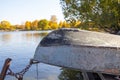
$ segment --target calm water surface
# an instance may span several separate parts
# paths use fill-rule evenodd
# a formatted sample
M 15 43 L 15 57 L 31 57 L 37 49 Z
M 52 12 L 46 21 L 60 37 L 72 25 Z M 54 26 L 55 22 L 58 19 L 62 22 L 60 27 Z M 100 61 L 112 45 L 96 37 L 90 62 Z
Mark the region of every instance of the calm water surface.
M 28 64 L 30 59 L 33 58 L 35 51 L 36 48 L 39 43 L 43 37 L 48 33 L 51 31 L 24 31 L 20 32 L 0 32 L 0 72 L 4 63 L 4 60 L 7 58 L 12 58 L 12 61 L 10 67 L 15 73 L 20 71 Z M 37 80 L 37 77 L 39 78 L 38 80 L 82 80 L 82 77 L 80 75 L 82 73 L 78 72 L 75 72 L 68 69 L 61 70 L 61 68 L 59 67 L 49 65 L 41 63 L 39 63 L 38 66 L 38 70 L 35 69 L 37 69 L 35 64 L 33 65 L 32 66 L 28 72 L 24 75 L 24 80 Z M 7 76 L 5 80 L 17 80 L 16 78 L 9 76 Z M 76 77 L 76 75 L 78 75 L 79 73 L 79 76 Z M 39 74 L 38 73 L 38 77 L 37 74 L 37 70 Z

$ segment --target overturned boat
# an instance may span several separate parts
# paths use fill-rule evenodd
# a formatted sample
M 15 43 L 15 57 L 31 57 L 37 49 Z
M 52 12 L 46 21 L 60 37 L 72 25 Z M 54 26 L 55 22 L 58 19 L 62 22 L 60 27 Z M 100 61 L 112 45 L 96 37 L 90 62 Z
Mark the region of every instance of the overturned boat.
M 35 51 L 34 60 L 48 64 L 54 65 L 56 66 L 65 67 L 69 68 L 78 69 L 82 71 L 88 71 L 105 73 L 116 74 L 120 74 L 120 36 L 106 33 L 102 33 L 98 32 L 88 31 L 76 29 L 58 29 L 60 30 L 56 30 L 50 33 L 45 37 L 42 40 Z

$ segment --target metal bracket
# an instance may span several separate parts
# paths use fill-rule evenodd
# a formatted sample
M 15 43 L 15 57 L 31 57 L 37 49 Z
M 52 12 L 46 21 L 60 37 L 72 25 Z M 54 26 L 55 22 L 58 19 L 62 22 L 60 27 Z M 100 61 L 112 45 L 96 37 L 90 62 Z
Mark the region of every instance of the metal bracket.
M 5 61 L 5 62 L 0 75 L 0 80 L 4 80 L 6 76 L 6 74 L 9 68 L 11 60 L 13 60 L 11 58 L 7 58 Z

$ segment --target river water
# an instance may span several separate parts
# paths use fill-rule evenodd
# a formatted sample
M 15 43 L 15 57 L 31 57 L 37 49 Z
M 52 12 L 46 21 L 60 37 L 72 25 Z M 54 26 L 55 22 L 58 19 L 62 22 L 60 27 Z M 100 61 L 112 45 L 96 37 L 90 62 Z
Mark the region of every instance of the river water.
M 26 66 L 33 57 L 35 52 L 35 50 L 37 46 L 43 37 L 49 33 L 51 31 L 20 31 L 18 32 L 0 32 L 0 72 L 2 69 L 2 67 L 4 63 L 5 59 L 9 58 L 13 58 L 12 59 L 10 67 L 14 73 L 19 72 L 26 67 Z M 41 63 L 37 64 L 39 65 L 34 64 L 29 70 L 30 71 L 26 72 L 23 78 L 23 80 L 83 80 L 81 76 L 80 77 L 81 72 L 74 71 L 69 69 L 64 69 L 60 67 L 53 66 Z M 16 78 L 11 76 L 7 75 L 5 79 L 6 80 L 17 80 Z M 79 73 L 79 76 L 76 77 L 76 75 L 78 75 Z

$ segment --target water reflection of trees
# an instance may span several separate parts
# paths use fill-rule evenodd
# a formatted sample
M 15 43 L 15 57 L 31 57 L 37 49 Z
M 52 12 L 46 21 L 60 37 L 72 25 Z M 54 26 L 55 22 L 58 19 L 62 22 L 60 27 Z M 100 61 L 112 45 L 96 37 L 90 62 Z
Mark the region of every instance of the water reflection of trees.
M 11 35 L 9 34 L 4 34 L 0 36 L 0 37 L 3 43 L 4 42 L 9 42 L 11 39 Z
M 11 40 L 15 42 L 16 41 L 18 41 L 18 39 L 23 39 L 25 42 L 25 40 L 30 41 L 36 41 L 41 39 L 46 36 L 49 32 L 41 32 L 43 33 L 37 32 L 17 32 L 19 33 L 15 32 L 11 32 L 9 33 L 5 32 L 5 33 L 0 34 L 0 42 L 2 42 L 7 43 L 11 41 Z
M 36 37 L 40 37 L 39 36 L 43 37 L 47 35 L 49 33 L 46 32 L 44 33 L 26 33 L 25 36 L 28 37 L 34 37 L 32 36 Z
M 66 68 L 62 68 L 62 72 L 61 73 L 58 77 L 59 77 L 59 80 L 84 80 L 83 77 L 82 72 L 75 70 L 68 69 Z
M 38 34 L 42 37 L 46 36 L 48 33 L 46 32 L 44 33 L 43 33 Z
M 26 37 L 26 40 L 38 40 L 39 36 L 41 39 L 49 33 L 45 32 L 43 33 L 26 33 L 22 35 L 25 39 Z

